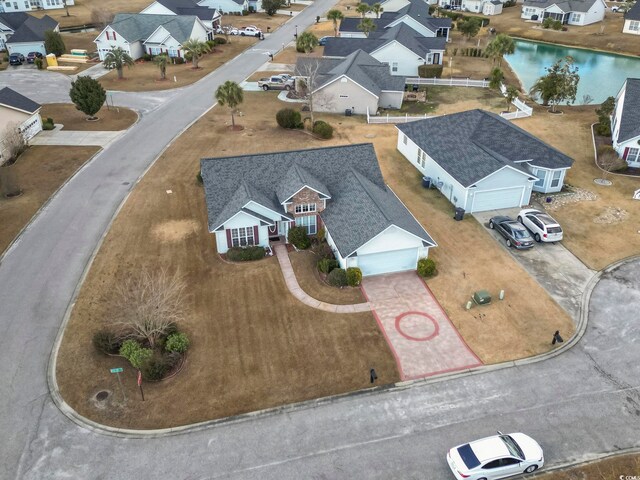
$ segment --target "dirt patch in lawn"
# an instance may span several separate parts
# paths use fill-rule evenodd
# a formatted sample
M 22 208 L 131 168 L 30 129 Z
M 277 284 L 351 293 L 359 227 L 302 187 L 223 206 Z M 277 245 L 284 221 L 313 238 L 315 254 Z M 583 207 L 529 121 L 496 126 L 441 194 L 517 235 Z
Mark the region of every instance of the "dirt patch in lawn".
M 640 476 L 640 455 L 636 454 L 629 455 L 617 456 L 577 466 L 536 476 L 536 480 L 612 480 L 622 478 L 631 478 L 634 476 Z
M 640 254 L 640 202 L 632 199 L 633 192 L 640 187 L 640 179 L 609 174 L 608 179 L 614 183 L 610 186 L 602 186 L 594 183 L 594 179 L 603 177 L 603 173 L 595 164 L 590 125 L 597 119 L 594 110 L 597 106 L 563 107 L 564 115 L 551 116 L 542 108 L 536 108 L 535 114 L 529 118 L 518 120 L 518 125 L 554 146 L 575 160 L 573 167 L 567 172 L 566 183 L 594 193 L 597 196 L 595 200 L 572 203 L 553 209 L 552 215 L 562 224 L 564 231 L 563 244 L 568 248 L 590 268 L 599 270 L 616 261 L 629 256 Z M 615 222 L 595 223 L 598 219 L 609 218 L 612 211 L 625 211 L 626 215 L 616 215 Z
M 101 423 L 128 428 L 156 428 L 186 424 L 369 387 L 369 368 L 375 368 L 381 385 L 400 380 L 394 359 L 371 313 L 337 315 L 306 307 L 288 292 L 276 258 L 242 264 L 227 264 L 216 253 L 214 237 L 208 233 L 203 190 L 196 177 L 201 157 L 262 152 L 266 144 L 254 138 L 269 139 L 269 150 L 284 150 L 348 142 L 339 132 L 334 141 L 320 142 L 308 136 L 278 129 L 273 118 L 282 105 L 271 92 L 247 92 L 242 107 L 245 116 L 236 119 L 246 127 L 242 132 L 228 133 L 224 126 L 230 122 L 229 110 L 216 107 L 195 124 L 169 148 L 136 187 L 118 215 L 99 252 L 78 297 L 59 352 L 57 374 L 62 396 L 79 413 Z M 91 344 L 92 335 L 107 322 L 113 287 L 121 279 L 142 268 L 157 269 L 162 267 L 183 272 L 189 285 L 186 320 L 181 327 L 191 338 L 192 344 L 184 370 L 169 381 L 145 385 L 146 403 L 142 403 L 137 392 L 135 372 L 121 358 L 99 355 Z M 117 391 L 116 379 L 107 372 L 109 367 L 126 367 L 123 379 L 128 399 L 126 404 L 114 402 L 106 408 L 97 408 L 93 399 L 96 392 L 103 390 Z
M 81 112 L 72 104 L 47 104 L 42 106 L 41 115 L 44 119 L 49 117 L 53 119 L 55 124 L 64 124 L 64 130 L 77 131 L 118 131 L 127 129 L 137 121 L 138 117 L 137 113 L 131 109 L 120 107 L 103 107 L 96 115 L 99 120 L 95 121 L 87 121 L 85 114 Z
M 101 149 L 97 147 L 39 146 L 33 146 L 21 155 L 16 163 L 8 167 L 0 167 L 0 169 L 11 169 L 18 185 L 24 193 L 17 198 L 7 199 L 0 194 L 0 254 L 4 251 L 32 217 L 57 189 L 69 178 L 92 156 Z
M 316 266 L 319 259 L 317 255 L 309 251 L 291 252 L 289 255 L 296 277 L 301 288 L 309 295 L 318 300 L 332 304 L 347 305 L 367 302 L 359 288 L 348 287 L 340 288 L 333 287 L 325 283 L 321 278 Z
M 505 111 L 507 107 L 505 99 L 502 95 L 495 91 L 487 88 L 463 87 L 427 86 L 420 89 L 426 91 L 426 102 L 417 101 L 413 102 L 409 101 L 404 101 L 399 113 L 439 115 L 474 109 L 479 108 L 497 113 Z M 392 109 L 388 113 L 393 114 Z

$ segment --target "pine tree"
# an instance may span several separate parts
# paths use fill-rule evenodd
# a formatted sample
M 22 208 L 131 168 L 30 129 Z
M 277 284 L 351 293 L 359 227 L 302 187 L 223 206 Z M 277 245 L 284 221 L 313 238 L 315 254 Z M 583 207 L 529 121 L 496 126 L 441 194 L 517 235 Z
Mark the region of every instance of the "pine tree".
M 48 54 L 51 53 L 55 54 L 58 57 L 62 55 L 66 51 L 66 47 L 60 33 L 56 32 L 52 30 L 47 30 L 49 31 L 45 31 L 45 49 Z
M 77 80 L 71 83 L 71 88 L 69 94 L 72 101 L 76 106 L 76 108 L 86 114 L 89 119 L 96 119 L 95 115 L 102 107 L 106 99 L 106 93 L 104 89 L 98 81 L 88 76 L 79 76 Z

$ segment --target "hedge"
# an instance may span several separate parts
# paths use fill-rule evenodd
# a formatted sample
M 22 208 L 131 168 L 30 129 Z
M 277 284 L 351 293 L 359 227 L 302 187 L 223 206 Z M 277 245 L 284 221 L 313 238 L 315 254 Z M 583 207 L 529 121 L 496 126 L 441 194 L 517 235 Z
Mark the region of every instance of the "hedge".
M 228 250 L 226 254 L 228 260 L 236 262 L 259 260 L 264 258 L 266 252 L 264 248 L 259 246 L 249 246 L 247 247 L 233 247 Z
M 327 279 L 327 283 L 333 286 L 338 287 L 342 287 L 347 285 L 347 275 L 344 269 L 339 268 L 335 268 L 328 274 Z
M 431 277 L 437 273 L 436 265 L 434 260 L 430 258 L 422 258 L 418 260 L 417 271 L 418 275 L 422 277 Z
M 419 77 L 424 78 L 441 78 L 443 70 L 443 65 L 420 65 L 418 68 L 418 73 Z
M 356 287 L 360 285 L 362 280 L 362 274 L 360 269 L 356 267 L 351 267 L 346 270 L 346 277 L 348 286 Z

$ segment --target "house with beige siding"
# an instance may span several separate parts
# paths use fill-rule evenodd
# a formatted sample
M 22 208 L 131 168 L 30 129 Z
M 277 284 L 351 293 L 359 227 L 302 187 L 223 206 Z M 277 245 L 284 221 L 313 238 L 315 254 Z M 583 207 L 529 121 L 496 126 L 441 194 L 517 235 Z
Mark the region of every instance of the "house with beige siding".
M 41 105 L 7 87 L 0 89 L 0 165 L 9 159 L 2 142 L 2 134 L 9 128 L 18 127 L 26 142 L 39 133 L 42 129 L 42 122 L 40 114 Z
M 640 35 L 640 2 L 636 2 L 633 6 L 629 11 L 625 13 L 623 29 L 623 33 L 631 34 L 636 35 Z

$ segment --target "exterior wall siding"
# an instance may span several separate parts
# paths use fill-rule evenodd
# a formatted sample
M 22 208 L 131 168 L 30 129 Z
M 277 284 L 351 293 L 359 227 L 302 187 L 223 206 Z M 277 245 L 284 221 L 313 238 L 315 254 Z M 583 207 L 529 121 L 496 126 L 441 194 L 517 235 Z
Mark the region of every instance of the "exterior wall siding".
M 423 59 L 418 59 L 417 55 L 398 43 L 394 41 L 371 53 L 371 56 L 375 58 L 380 62 L 389 64 L 391 74 L 401 76 L 418 76 L 418 67 L 424 63 Z M 397 71 L 393 71 L 393 63 L 397 63 Z
M 9 54 L 16 53 L 21 53 L 26 57 L 29 52 L 36 51 L 46 55 L 46 51 L 44 46 L 44 42 L 21 42 L 19 43 L 7 43 L 6 47 Z
M 363 255 L 413 248 L 422 248 L 422 240 L 395 226 L 392 226 L 387 229 L 376 236 L 357 250 L 357 255 Z
M 381 108 L 390 108 L 397 109 L 401 108 L 403 100 L 403 91 L 397 92 L 382 92 L 379 100 L 377 105 Z
M 232 0 L 203 0 L 199 2 L 198 1 L 198 5 L 216 9 L 221 12 L 225 14 L 238 12 L 241 13 L 244 9 L 243 5 L 239 5 Z
M 414 30 L 421 34 L 422 36 L 430 38 L 436 37 L 437 32 L 433 32 L 413 18 L 407 15 L 397 20 L 388 25 L 392 27 L 400 23 L 404 23 L 409 26 Z M 479 1 L 477 0 L 467 0 L 470 1 Z
M 632 34 L 636 35 L 640 35 L 640 28 L 635 30 L 631 30 L 631 22 L 634 20 L 628 19 L 624 21 L 623 32 L 624 33 Z
M 348 78 L 344 78 L 338 80 L 323 88 L 317 91 L 314 96 L 314 109 L 321 112 L 344 113 L 346 109 L 350 109 L 356 114 L 365 114 L 368 107 L 370 112 L 376 112 L 378 108 L 378 98 L 373 95 Z

